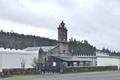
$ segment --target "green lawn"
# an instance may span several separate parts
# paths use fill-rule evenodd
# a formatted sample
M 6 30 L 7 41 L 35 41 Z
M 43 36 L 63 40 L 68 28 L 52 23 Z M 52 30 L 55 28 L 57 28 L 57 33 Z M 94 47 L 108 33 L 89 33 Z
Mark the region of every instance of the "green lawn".
M 31 78 L 39 75 L 15 75 L 10 77 L 4 78 L 0 78 L 0 80 L 16 80 L 22 78 Z
M 105 80 L 120 80 L 119 77 L 120 79 L 120 71 L 100 71 L 98 72 L 91 72 L 77 73 L 73 73 L 59 74 L 54 73 L 50 74 L 48 73 L 44 74 L 32 75 L 15 75 L 10 77 L 4 78 L 0 78 L 0 80 L 20 80 L 24 79 L 25 80 L 26 79 L 27 80 L 31 79 L 29 80 L 39 80 L 44 78 L 44 80 L 54 80 L 52 79 L 56 80 L 54 79 L 57 78 L 61 80 L 62 77 L 62 80 L 66 80 L 68 77 L 69 79 L 68 80 L 77 80 L 75 79 L 80 80 L 76 78 L 81 78 L 83 80 L 85 77 L 86 79 L 84 80 L 93 80 L 95 78 L 98 80 L 103 80 L 104 78 L 108 78 Z M 89 79 L 90 78 L 92 79 Z
M 10 77 L 2 78 L 0 76 L 0 80 L 15 80 L 23 78 L 32 78 L 44 76 L 56 75 L 54 73 L 50 74 L 52 73 L 47 73 L 45 74 L 37 74 L 25 75 L 14 75 Z

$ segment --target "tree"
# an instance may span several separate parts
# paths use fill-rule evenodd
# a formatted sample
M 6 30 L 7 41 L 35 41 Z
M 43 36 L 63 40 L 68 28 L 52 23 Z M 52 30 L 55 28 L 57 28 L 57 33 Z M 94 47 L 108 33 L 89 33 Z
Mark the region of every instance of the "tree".
M 25 69 L 25 61 L 22 57 L 21 62 L 21 68 L 24 69 Z
M 57 44 L 57 42 L 58 41 L 47 38 L 37 36 L 33 35 L 29 35 L 19 34 L 12 31 L 10 32 L 4 32 L 2 29 L 0 32 L 0 47 L 6 48 L 10 48 L 13 49 L 11 48 L 19 49 L 23 49 L 27 47 L 31 47 L 35 46 L 33 47 L 38 46 L 53 46 Z
M 92 56 L 95 55 L 96 49 L 95 47 L 88 43 L 88 41 L 86 40 L 82 41 L 84 40 L 80 41 L 77 41 L 76 39 L 71 38 L 69 41 L 69 49 L 73 56 L 74 55 L 87 55 L 85 56 L 90 55 Z

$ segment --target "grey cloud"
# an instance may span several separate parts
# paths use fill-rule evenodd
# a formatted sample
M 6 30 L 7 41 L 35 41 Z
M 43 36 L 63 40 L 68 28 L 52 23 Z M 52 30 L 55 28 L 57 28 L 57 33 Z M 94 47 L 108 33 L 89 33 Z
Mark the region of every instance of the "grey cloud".
M 82 39 L 86 39 L 90 41 L 93 44 L 100 48 L 104 47 L 109 48 L 114 50 L 115 49 L 120 50 L 119 47 L 120 47 L 119 45 L 120 37 L 119 39 L 120 35 L 120 32 L 117 30 L 120 30 L 120 26 L 119 28 L 120 22 L 119 24 L 120 18 L 119 13 L 116 15 L 112 13 L 115 13 L 114 10 L 116 8 L 116 4 L 120 3 L 116 1 L 115 2 L 112 0 L 107 1 L 101 0 L 101 3 L 97 4 L 97 5 L 93 10 L 93 14 L 89 14 L 89 13 L 86 15 L 82 15 L 84 16 L 78 15 L 80 16 L 75 17 L 76 15 L 73 16 L 74 26 L 75 27 L 71 29 L 74 31 L 76 31 L 76 33 L 73 33 L 75 37 L 76 34 L 77 36 L 76 38 Z M 117 6 L 118 9 L 120 9 L 120 6 Z M 112 2 L 112 4 L 110 7 L 110 3 Z M 79 12 L 76 14 L 80 14 L 80 10 Z M 118 11 L 116 12 L 119 12 L 120 10 Z
M 7 5 L 6 6 L 6 2 L 9 0 L 5 0 L 3 1 L 1 0 L 0 3 L 0 18 L 5 19 L 19 23 L 26 24 L 34 26 L 47 28 L 52 28 L 51 23 L 52 25 L 54 20 L 55 22 L 55 19 L 52 15 L 38 14 L 34 12 L 33 13 L 31 9 L 30 11 L 30 9 L 25 7 L 20 4 L 19 4 L 18 0 L 11 0 L 13 1 L 11 3 Z M 43 25 L 46 24 L 47 24 L 47 26 Z M 11 4 L 13 2 L 15 4 Z M 52 22 L 51 20 L 52 18 Z M 49 24 L 49 27 L 48 26 Z
M 96 0 L 99 2 L 97 3 L 96 3 L 94 7 L 89 8 L 85 10 L 80 9 L 82 8 L 76 7 L 76 1 L 78 0 L 27 0 L 30 2 L 34 4 L 39 3 L 44 3 L 49 2 L 59 6 L 56 7 L 60 7 L 63 11 L 62 14 L 58 14 L 54 15 L 47 13 L 42 12 L 40 13 L 36 13 L 29 8 L 28 8 L 23 4 L 22 4 L 20 0 L 0 0 L 0 17 L 1 19 L 5 19 L 19 23 L 31 25 L 37 27 L 41 27 L 53 30 L 56 30 L 57 25 L 62 19 L 65 20 L 67 26 L 69 30 L 69 37 L 74 37 L 81 40 L 82 39 L 86 39 L 91 43 L 99 48 L 106 47 L 113 49 L 120 50 L 120 44 L 119 46 L 120 36 L 120 31 L 119 33 L 120 27 L 119 28 L 120 22 L 120 1 L 118 0 Z M 55 10 L 54 13 L 56 12 Z

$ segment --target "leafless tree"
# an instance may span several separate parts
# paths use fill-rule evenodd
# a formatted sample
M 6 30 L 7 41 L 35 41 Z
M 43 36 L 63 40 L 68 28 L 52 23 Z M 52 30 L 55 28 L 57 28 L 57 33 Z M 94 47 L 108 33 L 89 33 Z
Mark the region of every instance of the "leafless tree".
M 25 66 L 25 61 L 22 57 L 21 62 L 21 68 L 23 68 L 24 70 Z

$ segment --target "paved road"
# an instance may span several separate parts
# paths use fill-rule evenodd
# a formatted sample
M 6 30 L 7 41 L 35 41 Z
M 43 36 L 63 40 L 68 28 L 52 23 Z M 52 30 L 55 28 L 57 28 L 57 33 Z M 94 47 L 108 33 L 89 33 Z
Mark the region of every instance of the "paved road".
M 20 79 L 20 78 L 16 80 L 120 80 L 120 71 L 108 71 L 106 72 L 94 72 L 84 73 L 80 73 L 66 74 L 49 74 L 41 76 L 35 76 L 31 78 L 24 78 Z

